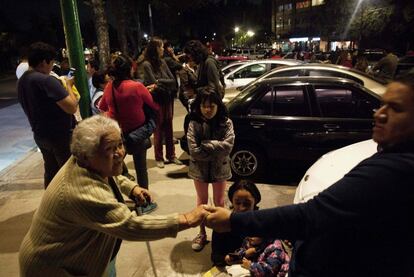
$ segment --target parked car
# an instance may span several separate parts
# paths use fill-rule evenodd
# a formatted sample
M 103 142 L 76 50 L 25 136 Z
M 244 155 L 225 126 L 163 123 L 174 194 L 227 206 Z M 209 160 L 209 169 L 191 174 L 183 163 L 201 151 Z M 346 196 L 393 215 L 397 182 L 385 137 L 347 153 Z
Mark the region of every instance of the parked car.
M 400 58 L 398 62 L 397 68 L 394 76 L 395 78 L 401 76 L 410 72 L 414 72 L 414 56 L 412 55 L 410 56 L 405 56 Z
M 234 70 L 224 75 L 224 80 L 226 85 L 226 89 L 224 102 L 227 102 L 231 99 L 225 96 L 228 96 L 226 95 L 233 96 L 239 92 L 236 89 L 237 87 L 245 85 L 254 80 L 258 77 L 271 70 L 282 66 L 291 65 L 295 65 L 303 63 L 303 62 L 296 60 L 273 60 L 270 59 L 266 60 L 256 60 L 246 63 Z
M 329 64 L 309 63 L 311 64 L 302 64 L 285 67 L 276 68 L 264 74 L 250 83 L 248 85 L 266 78 L 281 77 L 313 76 L 328 76 L 344 78 L 352 80 L 364 86 L 379 95 L 384 94 L 386 89 L 386 81 L 360 71 L 342 66 Z M 226 90 L 223 102 L 228 102 L 236 96 L 245 87 L 237 87 L 239 88 Z
M 218 56 L 217 59 L 222 67 L 226 66 L 227 65 L 231 64 L 235 62 L 242 61 L 247 61 L 248 59 L 248 57 L 244 56 Z
M 385 50 L 381 49 L 366 49 L 363 53 L 363 54 L 366 58 L 368 63 L 368 69 L 371 70 L 374 65 L 381 59 L 386 56 L 386 54 Z
M 240 56 L 245 56 L 249 58 L 247 59 L 257 59 L 257 55 L 261 55 L 258 53 L 257 53 L 256 49 L 250 48 L 237 48 L 235 54 L 233 55 Z
M 344 78 L 352 80 L 358 83 L 379 95 L 385 94 L 385 91 L 387 82 L 385 80 L 381 79 L 360 71 L 342 66 L 338 65 L 326 64 L 320 64 L 316 63 L 314 64 L 306 64 L 287 67 L 273 70 L 261 76 L 260 79 L 270 78 L 275 77 L 282 77 L 305 76 L 328 76 Z
M 330 152 L 324 155 L 319 159 L 306 171 L 297 188 L 294 199 L 294 203 L 300 203 L 305 202 L 312 198 L 320 192 L 332 185 L 339 180 L 360 162 L 377 152 L 377 144 L 371 139 L 349 145 L 339 149 Z
M 234 70 L 242 65 L 247 63 L 251 61 L 248 60 L 239 60 L 241 61 L 236 61 L 232 63 L 225 65 L 227 66 L 222 67 L 222 71 L 224 75 L 225 75 Z
M 322 155 L 332 150 L 345 145 L 370 138 L 372 133 L 373 115 L 374 110 L 380 107 L 380 96 L 354 81 L 348 79 L 332 77 L 293 77 L 291 78 L 273 78 L 263 79 L 250 85 L 232 100 L 227 105 L 230 117 L 233 121 L 235 133 L 235 144 L 231 156 L 231 166 L 235 177 L 247 177 L 252 178 L 260 176 L 267 170 L 273 171 L 278 168 L 278 164 L 290 161 L 301 161 L 314 162 Z

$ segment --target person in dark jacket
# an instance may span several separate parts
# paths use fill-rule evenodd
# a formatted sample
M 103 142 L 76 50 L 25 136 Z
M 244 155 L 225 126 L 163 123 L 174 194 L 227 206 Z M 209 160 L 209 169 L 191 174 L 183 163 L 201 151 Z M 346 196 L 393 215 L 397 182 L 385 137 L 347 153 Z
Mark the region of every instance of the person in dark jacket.
M 176 81 L 163 58 L 164 49 L 163 48 L 163 41 L 160 39 L 155 37 L 150 40 L 144 53 L 144 60 L 141 65 L 143 68 L 143 77 L 144 85 L 148 87 L 155 101 L 160 106 L 156 120 L 156 129 L 154 133 L 154 150 L 157 167 L 164 168 L 163 148 L 162 144 L 163 138 L 165 139 L 166 149 L 166 156 L 168 163 L 172 163 L 178 165 L 182 165 L 182 162 L 176 157 L 173 139 L 173 95 L 176 90 Z
M 205 88 L 219 92 L 222 98 L 224 97 L 224 90 L 225 88 L 224 81 L 222 78 L 221 70 L 217 60 L 211 55 L 209 55 L 208 48 L 201 43 L 200 41 L 196 40 L 192 40 L 186 43 L 184 48 L 184 52 L 190 60 L 194 61 L 197 65 L 197 88 Z
M 206 220 L 206 225 L 211 227 L 216 231 L 231 231 L 237 234 L 263 236 L 272 236 L 295 239 L 296 242 L 290 266 L 289 277 L 310 276 L 414 276 L 414 220 L 414 185 L 414 75 L 410 74 L 389 84 L 383 98 L 383 106 L 374 113 L 373 140 L 379 144 L 379 151 L 360 163 L 341 179 L 306 203 L 242 213 L 234 213 L 222 208 L 209 208 L 211 213 Z

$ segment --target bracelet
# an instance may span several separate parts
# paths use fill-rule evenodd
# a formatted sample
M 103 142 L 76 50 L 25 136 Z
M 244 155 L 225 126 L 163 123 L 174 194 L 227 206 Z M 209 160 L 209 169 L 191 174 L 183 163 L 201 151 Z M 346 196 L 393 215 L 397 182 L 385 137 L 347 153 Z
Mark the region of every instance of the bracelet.
M 186 221 L 186 224 L 190 227 L 189 221 L 188 220 L 185 214 L 183 214 L 184 217 Z

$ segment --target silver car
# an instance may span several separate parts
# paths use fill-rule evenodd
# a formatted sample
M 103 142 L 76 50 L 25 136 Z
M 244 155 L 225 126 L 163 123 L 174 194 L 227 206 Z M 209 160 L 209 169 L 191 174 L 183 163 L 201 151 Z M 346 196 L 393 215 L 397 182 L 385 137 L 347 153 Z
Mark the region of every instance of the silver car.
M 261 76 L 256 80 L 260 80 L 275 77 L 287 77 L 310 76 L 338 77 L 352 80 L 358 83 L 372 91 L 381 96 L 385 93 L 386 86 L 386 81 L 375 77 L 366 73 L 353 69 L 348 68 L 343 66 L 330 64 L 303 64 L 301 65 L 278 68 L 266 73 Z
M 267 72 L 282 66 L 296 65 L 304 63 L 299 60 L 277 59 L 269 59 L 267 60 L 255 60 L 247 62 L 231 71 L 224 76 L 224 81 L 226 85 L 226 89 L 225 96 L 223 100 L 225 103 L 232 99 L 238 92 L 237 87 L 245 86 L 246 85 L 262 75 Z

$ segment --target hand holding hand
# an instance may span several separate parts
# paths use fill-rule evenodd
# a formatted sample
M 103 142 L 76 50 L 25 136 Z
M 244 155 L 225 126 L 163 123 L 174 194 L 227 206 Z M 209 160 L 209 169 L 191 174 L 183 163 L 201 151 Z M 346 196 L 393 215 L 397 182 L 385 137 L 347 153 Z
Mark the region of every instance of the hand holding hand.
M 188 213 L 182 214 L 179 217 L 179 229 L 181 230 L 189 228 L 198 226 L 204 222 L 209 213 L 205 209 L 206 205 L 200 205 Z
M 205 206 L 205 210 L 211 213 L 206 217 L 205 225 L 210 228 L 211 228 L 215 231 L 220 232 L 229 232 L 231 229 L 230 223 L 230 219 L 231 211 L 225 208 L 219 207 L 213 207 Z

